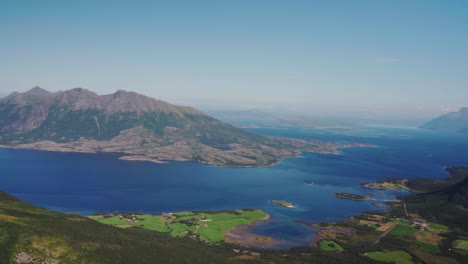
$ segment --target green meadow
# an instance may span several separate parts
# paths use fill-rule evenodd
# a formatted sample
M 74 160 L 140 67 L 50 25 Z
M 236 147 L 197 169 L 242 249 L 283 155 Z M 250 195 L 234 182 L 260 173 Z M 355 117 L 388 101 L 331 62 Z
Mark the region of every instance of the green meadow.
M 411 264 L 413 263 L 411 255 L 404 251 L 379 251 L 375 252 L 371 252 L 364 255 L 372 259 L 379 261 L 387 262 L 399 264 Z
M 416 243 L 419 245 L 419 250 L 423 251 L 424 252 L 436 254 L 442 253 L 441 252 L 440 248 L 436 245 L 434 245 L 429 243 L 421 242 Z
M 160 215 L 138 214 L 106 214 L 90 216 L 91 219 L 98 221 L 102 223 L 124 228 L 134 227 L 147 229 L 159 232 L 167 232 L 175 237 L 190 237 L 202 241 L 214 243 L 225 241 L 225 234 L 234 228 L 240 225 L 249 224 L 264 219 L 268 214 L 258 210 L 247 210 L 211 212 L 188 212 L 168 213 Z
M 446 226 L 441 224 L 435 223 L 431 223 L 433 222 L 429 223 L 429 227 L 433 230 L 446 233 L 446 232 L 450 232 L 451 230 Z
M 410 236 L 411 236 L 417 233 L 419 229 L 411 225 L 411 223 L 406 220 L 405 220 L 400 222 L 388 233 L 391 235 Z
M 454 241 L 454 247 L 457 248 L 468 251 L 468 240 L 458 240 Z
M 332 240 L 321 240 L 318 245 L 321 250 L 328 251 L 342 251 L 343 249 L 343 247 L 334 241 Z

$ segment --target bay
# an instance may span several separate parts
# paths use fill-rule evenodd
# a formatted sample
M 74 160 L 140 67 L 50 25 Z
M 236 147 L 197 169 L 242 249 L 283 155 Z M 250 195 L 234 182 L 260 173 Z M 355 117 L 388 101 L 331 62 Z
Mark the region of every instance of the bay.
M 358 131 L 328 131 L 298 128 L 269 129 L 250 129 L 261 134 L 299 138 L 368 143 L 377 146 L 370 148 L 347 148 L 339 155 L 306 153 L 300 158 L 288 158 L 271 167 L 251 168 L 220 168 L 193 162 L 171 162 L 164 164 L 118 160 L 117 154 L 96 154 L 66 153 L 11 149 L 0 149 L 0 188 L 30 203 L 53 210 L 85 215 L 100 211 L 110 212 L 121 211 L 156 213 L 190 210 L 216 210 L 250 208 L 262 209 L 271 215 L 270 221 L 254 226 L 253 231 L 259 234 L 271 236 L 282 242 L 276 247 L 288 247 L 309 245 L 314 236 L 314 229 L 296 223 L 297 220 L 312 222 L 341 220 L 366 210 L 377 210 L 372 204 L 389 199 L 399 192 L 380 192 L 372 197 L 377 201 L 357 202 L 333 197 L 334 192 L 347 192 L 366 195 L 368 190 L 361 188 L 359 184 L 389 177 L 402 177 L 409 178 L 420 177 L 441 178 L 448 177 L 445 168 L 449 166 L 459 166 L 468 164 L 468 139 L 467 135 L 438 133 L 416 129 L 386 128 L 370 128 Z M 291 209 L 271 205 L 270 200 L 285 200 L 298 206 Z

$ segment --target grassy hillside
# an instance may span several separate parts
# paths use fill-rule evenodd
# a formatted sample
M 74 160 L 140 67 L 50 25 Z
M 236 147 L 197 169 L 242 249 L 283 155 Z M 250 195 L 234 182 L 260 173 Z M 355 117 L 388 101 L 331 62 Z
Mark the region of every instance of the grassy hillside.
M 84 217 L 53 212 L 25 203 L 6 193 L 0 191 L 0 263 L 20 263 L 14 260 L 22 259 L 26 263 L 65 263 L 108 264 L 130 263 L 135 264 L 156 263 L 293 263 L 375 263 L 375 261 L 350 251 L 344 250 L 333 252 L 326 252 L 319 249 L 307 247 L 288 250 L 269 250 L 244 248 L 240 246 L 221 243 L 215 246 L 184 237 L 175 238 L 166 233 L 157 232 L 138 227 L 128 228 L 120 228 L 109 225 Z M 158 226 L 162 221 L 158 223 L 152 220 L 149 226 Z M 199 212 L 204 215 L 211 216 L 207 213 Z M 190 219 L 193 215 L 185 215 Z
M 228 263 L 229 259 L 235 256 L 231 250 L 220 247 L 214 248 L 189 239 L 176 239 L 166 235 L 142 229 L 122 229 L 103 224 L 84 217 L 53 212 L 29 205 L 3 192 L 0 192 L 0 263 L 13 263 L 14 258 L 23 252 L 32 257 L 39 263 L 46 260 L 64 263 L 176 263 Z

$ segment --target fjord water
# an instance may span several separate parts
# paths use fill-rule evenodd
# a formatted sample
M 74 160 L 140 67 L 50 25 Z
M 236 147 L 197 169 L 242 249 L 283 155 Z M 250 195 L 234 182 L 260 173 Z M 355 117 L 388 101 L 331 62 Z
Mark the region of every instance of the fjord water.
M 85 215 L 100 211 L 124 211 L 156 213 L 190 210 L 206 210 L 256 208 L 262 209 L 271 215 L 270 221 L 253 226 L 255 233 L 272 236 L 281 242 L 275 247 L 287 247 L 309 245 L 314 235 L 314 229 L 296 223 L 296 219 L 308 222 L 340 220 L 365 210 L 378 209 L 371 204 L 391 198 L 391 192 L 380 192 L 372 197 L 375 201 L 357 202 L 333 197 L 334 192 L 348 192 L 367 195 L 368 190 L 361 188 L 359 184 L 389 177 L 419 177 L 442 178 L 447 177 L 444 167 L 468 164 L 468 136 L 454 134 L 444 134 L 414 129 L 373 128 L 360 131 L 327 132 L 318 130 L 292 129 L 252 129 L 257 133 L 298 138 L 369 143 L 378 146 L 371 148 L 346 148 L 341 155 L 304 153 L 302 158 L 289 158 L 274 166 L 258 168 L 220 168 L 192 162 L 171 162 L 164 164 L 118 160 L 115 154 L 90 154 L 47 152 L 30 150 L 0 149 L 0 188 L 30 203 L 54 210 Z M 268 202 L 275 199 L 288 201 L 297 204 L 296 208 L 281 208 Z

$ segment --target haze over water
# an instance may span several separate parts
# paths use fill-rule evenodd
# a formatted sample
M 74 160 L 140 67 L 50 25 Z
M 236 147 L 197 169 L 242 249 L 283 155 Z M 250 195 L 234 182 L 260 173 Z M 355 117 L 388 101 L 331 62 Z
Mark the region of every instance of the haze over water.
M 280 247 L 308 245 L 313 238 L 314 230 L 294 222 L 299 219 L 308 222 L 340 220 L 365 210 L 378 209 L 371 204 L 392 198 L 389 192 L 374 195 L 375 201 L 357 202 L 333 197 L 334 192 L 348 192 L 366 195 L 368 190 L 361 188 L 359 184 L 389 177 L 420 177 L 443 178 L 448 175 L 443 169 L 448 166 L 466 165 L 468 158 L 468 136 L 453 134 L 442 134 L 413 129 L 374 128 L 364 132 L 341 133 L 304 129 L 252 129 L 263 134 L 310 139 L 362 142 L 379 146 L 374 148 L 347 148 L 339 155 L 304 153 L 303 158 L 289 158 L 274 166 L 258 168 L 220 168 L 192 162 L 172 162 L 161 164 L 118 160 L 115 154 L 90 154 L 46 152 L 30 150 L 0 149 L 0 188 L 28 202 L 54 210 L 83 214 L 91 214 L 98 211 L 124 211 L 156 213 L 190 210 L 210 210 L 256 208 L 264 210 L 272 216 L 269 222 L 255 227 L 255 232 L 272 236 L 282 241 Z M 273 205 L 268 201 L 277 199 L 285 200 L 298 205 L 295 209 L 281 208 Z

